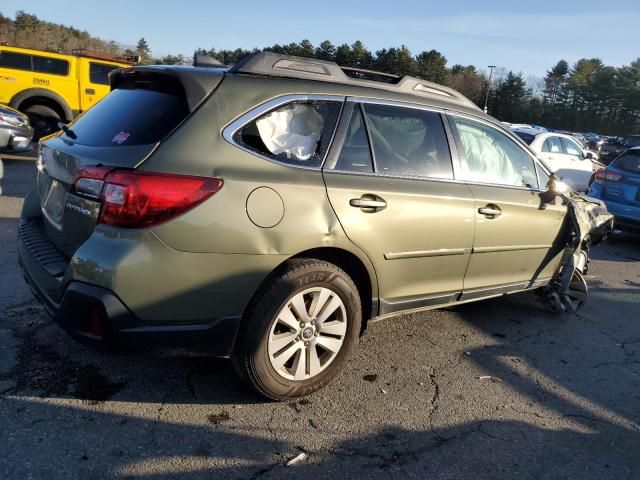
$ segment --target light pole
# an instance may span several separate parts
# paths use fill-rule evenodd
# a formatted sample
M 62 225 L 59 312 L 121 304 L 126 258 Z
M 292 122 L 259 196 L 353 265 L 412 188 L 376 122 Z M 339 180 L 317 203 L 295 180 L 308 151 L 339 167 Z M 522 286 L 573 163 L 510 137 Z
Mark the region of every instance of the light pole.
M 488 99 L 490 88 L 490 84 L 492 76 L 493 69 L 497 67 L 494 65 L 489 65 L 488 68 L 490 68 L 490 73 L 487 84 L 487 88 L 486 92 L 484 108 L 484 112 L 487 113 L 488 109 L 487 107 L 488 103 Z

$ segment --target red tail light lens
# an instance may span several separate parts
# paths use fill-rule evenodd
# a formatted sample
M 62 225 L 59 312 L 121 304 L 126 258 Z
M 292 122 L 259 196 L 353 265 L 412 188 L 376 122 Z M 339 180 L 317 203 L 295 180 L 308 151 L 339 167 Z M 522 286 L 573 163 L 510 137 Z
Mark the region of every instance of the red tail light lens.
M 621 179 L 623 175 L 615 172 L 611 172 L 605 168 L 597 171 L 595 180 L 599 183 L 603 183 L 606 181 L 617 182 Z
M 153 226 L 167 221 L 193 208 L 210 197 L 222 188 L 223 180 L 214 178 L 115 170 L 105 176 L 105 185 L 102 192 L 103 204 L 99 222 L 104 224 L 132 228 L 141 228 Z
M 98 223 L 128 228 L 142 228 L 154 226 L 172 219 L 200 204 L 223 187 L 222 179 L 204 177 L 110 169 L 102 167 L 88 167 L 80 170 L 74 180 L 74 190 L 82 194 L 102 199 L 102 206 Z

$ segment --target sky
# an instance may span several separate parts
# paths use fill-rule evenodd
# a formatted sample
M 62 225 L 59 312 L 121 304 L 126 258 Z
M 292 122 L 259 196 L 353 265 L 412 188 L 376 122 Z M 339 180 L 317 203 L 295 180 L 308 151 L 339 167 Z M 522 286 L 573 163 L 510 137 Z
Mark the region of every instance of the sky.
M 202 0 L 165 1 L 139 0 L 95 2 L 62 0 L 0 0 L 0 13 L 12 17 L 20 8 L 45 20 L 76 27 L 106 40 L 114 40 L 125 45 L 134 45 L 141 36 L 147 40 L 155 56 L 180 53 L 190 57 L 197 47 L 224 49 L 261 47 L 310 39 L 316 45 L 327 38 L 336 45 L 361 40 L 372 51 L 387 47 L 405 45 L 415 54 L 425 50 L 436 49 L 446 56 L 449 66 L 456 64 L 472 64 L 483 70 L 490 64 L 530 76 L 541 76 L 561 58 L 572 63 L 581 58 L 600 58 L 606 65 L 625 66 L 640 56 L 640 0 L 611 0 L 606 2 L 587 0 L 558 0 L 516 1 L 512 0 L 436 1 L 371 0 L 355 2 L 327 0 L 300 0 L 296 1 L 248 0 L 219 2 Z

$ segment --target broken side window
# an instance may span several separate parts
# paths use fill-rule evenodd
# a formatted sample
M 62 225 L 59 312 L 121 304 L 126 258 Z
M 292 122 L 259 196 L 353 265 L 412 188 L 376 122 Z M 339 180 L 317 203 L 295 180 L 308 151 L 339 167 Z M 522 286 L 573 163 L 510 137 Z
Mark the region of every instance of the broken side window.
M 326 153 L 335 128 L 340 111 L 341 103 L 333 101 L 303 101 L 289 103 L 271 111 L 241 128 L 234 138 L 236 142 L 260 154 L 281 162 L 298 166 L 315 167 L 320 167 Z

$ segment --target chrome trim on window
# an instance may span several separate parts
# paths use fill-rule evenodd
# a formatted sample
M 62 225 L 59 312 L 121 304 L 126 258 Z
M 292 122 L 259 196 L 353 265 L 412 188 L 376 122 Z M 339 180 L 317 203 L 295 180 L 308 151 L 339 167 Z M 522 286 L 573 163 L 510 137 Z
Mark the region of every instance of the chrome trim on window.
M 446 110 L 442 108 L 408 102 L 373 98 L 375 97 L 365 97 L 347 96 L 346 100 L 351 102 L 365 104 L 371 104 L 387 106 L 394 106 L 438 113 L 444 113 Z
M 322 159 L 320 165 L 311 167 L 302 165 L 296 165 L 275 159 L 239 144 L 233 139 L 237 132 L 253 121 L 270 111 L 289 103 L 311 101 L 331 101 L 344 104 L 346 96 L 323 94 L 290 94 L 272 98 L 242 114 L 224 127 L 221 132 L 224 139 L 232 145 L 246 152 L 276 164 L 293 168 L 318 171 L 321 169 L 327 154 L 330 148 L 325 153 L 325 158 Z M 339 120 L 339 117 L 334 128 L 333 136 Z M 333 140 L 332 138 L 328 147 L 330 147 Z

